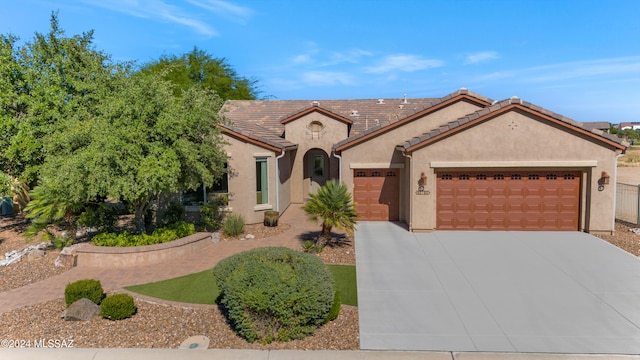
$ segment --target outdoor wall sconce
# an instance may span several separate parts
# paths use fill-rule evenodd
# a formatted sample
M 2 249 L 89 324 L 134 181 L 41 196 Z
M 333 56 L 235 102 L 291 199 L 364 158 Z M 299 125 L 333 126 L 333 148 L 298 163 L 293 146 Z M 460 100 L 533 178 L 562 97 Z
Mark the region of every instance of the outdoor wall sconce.
M 600 180 L 599 178 L 598 181 L 598 191 L 603 191 L 605 187 L 605 185 L 608 185 L 610 180 L 610 175 L 609 177 L 608 173 L 603 171 L 601 174 Z
M 418 191 L 420 191 L 420 192 L 424 191 L 424 188 L 427 182 L 427 177 L 423 171 L 421 174 L 420 180 L 418 182 L 419 188 L 418 186 Z

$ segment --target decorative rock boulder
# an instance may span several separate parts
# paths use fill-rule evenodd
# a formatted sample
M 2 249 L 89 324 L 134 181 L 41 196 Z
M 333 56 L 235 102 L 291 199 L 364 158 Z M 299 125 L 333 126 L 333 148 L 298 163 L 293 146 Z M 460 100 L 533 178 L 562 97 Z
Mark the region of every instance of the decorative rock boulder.
M 55 259 L 54 264 L 57 267 L 72 267 L 76 265 L 76 256 L 73 252 L 73 248 L 69 247 L 64 247 L 57 258 Z
M 62 314 L 62 318 L 67 321 L 89 321 L 98 316 L 100 312 L 100 307 L 89 299 L 83 298 L 71 304 Z

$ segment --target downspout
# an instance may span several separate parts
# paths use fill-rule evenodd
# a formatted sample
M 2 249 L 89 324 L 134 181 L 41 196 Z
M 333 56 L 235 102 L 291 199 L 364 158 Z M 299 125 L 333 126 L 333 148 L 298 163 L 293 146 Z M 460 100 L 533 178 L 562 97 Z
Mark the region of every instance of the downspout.
M 405 149 L 402 150 L 402 155 L 407 158 L 409 158 L 410 174 L 410 181 L 409 192 L 410 190 L 409 199 L 409 222 L 408 227 L 409 225 L 409 231 L 412 232 L 412 209 L 413 197 L 411 193 L 412 191 L 412 186 L 413 172 L 413 162 L 412 155 L 407 155 Z
M 279 163 L 278 160 L 284 157 L 285 153 L 286 153 L 285 149 L 282 149 L 282 153 L 278 156 L 275 159 L 276 180 L 276 208 L 275 210 L 279 212 L 280 210 L 279 187 L 280 185 L 279 167 Z
M 623 152 L 620 154 L 616 155 L 615 159 L 614 168 L 614 181 L 615 179 L 613 186 L 613 211 L 612 228 L 611 233 L 613 234 L 615 231 L 616 212 L 617 200 L 617 167 L 618 159 L 626 154 Z
M 337 158 L 338 158 L 339 162 L 339 183 L 342 183 L 342 157 L 335 152 L 335 149 L 333 152 L 333 156 Z

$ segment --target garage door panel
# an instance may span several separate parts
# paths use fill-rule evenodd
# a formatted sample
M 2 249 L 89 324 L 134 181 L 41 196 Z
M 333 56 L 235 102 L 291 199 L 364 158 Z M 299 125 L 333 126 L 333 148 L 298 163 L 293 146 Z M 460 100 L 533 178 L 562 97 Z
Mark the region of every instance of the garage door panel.
M 353 197 L 356 204 L 355 209 L 359 216 L 360 220 L 371 221 L 395 221 L 399 219 L 399 178 L 398 170 L 394 169 L 363 169 L 359 170 L 354 170 L 354 192 Z
M 521 230 L 577 230 L 580 211 L 580 172 L 555 171 L 489 172 L 437 172 L 437 229 L 474 229 L 481 230 L 498 229 Z

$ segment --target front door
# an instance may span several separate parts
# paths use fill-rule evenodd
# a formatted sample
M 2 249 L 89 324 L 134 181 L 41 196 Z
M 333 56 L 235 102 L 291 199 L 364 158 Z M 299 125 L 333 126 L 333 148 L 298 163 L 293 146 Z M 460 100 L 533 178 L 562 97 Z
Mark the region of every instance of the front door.
M 314 194 L 325 184 L 328 179 L 328 159 L 326 155 L 323 151 L 310 151 L 308 158 L 307 165 L 308 167 L 307 172 L 309 176 L 309 183 L 308 194 Z

